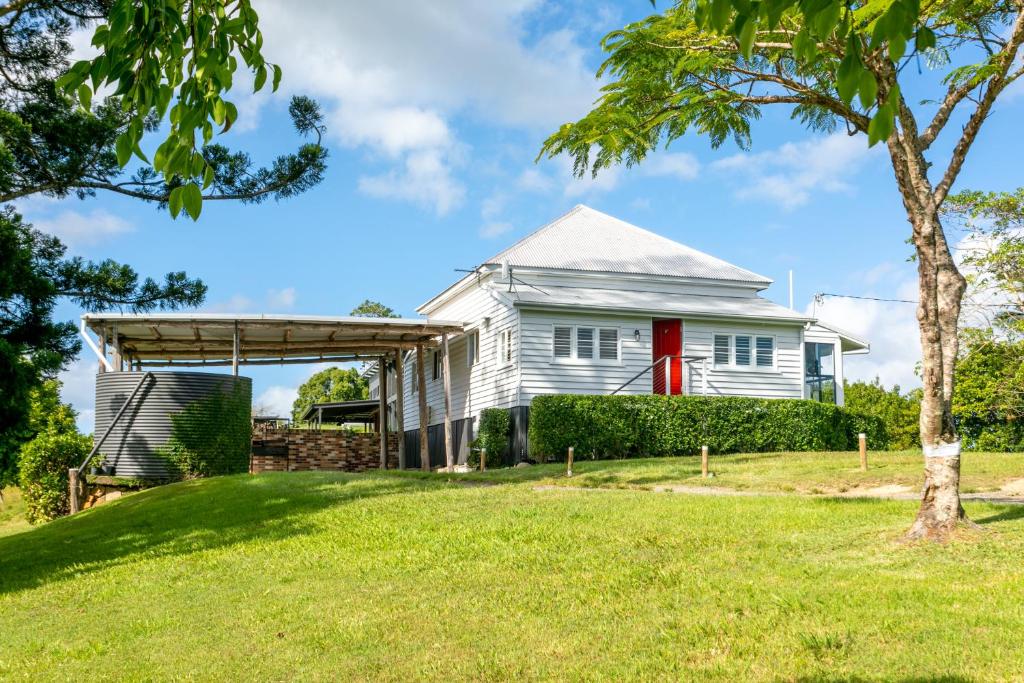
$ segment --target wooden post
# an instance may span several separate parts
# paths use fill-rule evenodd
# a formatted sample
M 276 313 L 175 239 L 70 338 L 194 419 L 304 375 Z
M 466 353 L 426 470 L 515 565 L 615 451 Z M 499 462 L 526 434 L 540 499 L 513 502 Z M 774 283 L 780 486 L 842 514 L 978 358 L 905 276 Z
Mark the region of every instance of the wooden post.
M 380 469 L 387 469 L 388 444 L 387 441 L 387 385 L 386 356 L 381 355 L 378 359 L 379 415 L 378 423 L 379 427 L 380 443 Z
M 867 456 L 866 433 L 858 433 L 860 461 L 860 466 L 862 471 L 867 471 L 868 467 L 867 462 Z
M 451 420 L 451 379 L 448 337 L 447 333 L 442 333 L 442 366 L 444 397 L 444 428 L 446 463 L 447 471 L 452 472 L 454 468 L 453 442 Z
M 570 446 L 568 449 L 567 468 L 566 476 L 569 477 L 573 476 L 573 469 L 572 471 L 574 456 L 574 447 Z
M 79 480 L 79 476 L 77 468 L 70 468 L 68 472 L 69 478 L 69 492 L 70 514 L 76 514 L 80 509 L 80 502 L 79 495 L 80 489 Z
M 483 447 L 480 451 L 480 462 L 479 467 L 480 471 L 486 471 L 486 461 L 487 449 Z
M 701 448 L 701 464 L 702 478 L 707 478 L 709 473 L 708 470 L 708 456 L 709 450 L 707 445 L 703 445 Z
M 105 359 L 106 355 L 106 341 L 107 331 L 105 327 L 104 327 L 99 339 L 99 347 L 100 353 Z M 98 373 L 106 373 L 106 367 L 102 360 L 99 364 Z
M 398 435 L 398 466 L 400 470 L 404 470 L 406 466 L 405 444 L 404 431 L 404 368 L 402 356 L 404 352 L 400 349 L 395 349 L 396 392 L 396 428 Z
M 417 344 L 416 351 L 417 357 L 416 364 L 418 395 L 419 423 L 419 438 L 421 469 L 430 472 L 430 466 L 428 435 L 428 415 L 426 393 L 424 359 L 424 353 L 422 344 Z
M 117 372 L 123 371 L 122 355 L 117 325 L 115 324 L 112 329 L 112 341 L 114 357 L 114 365 Z
M 238 322 L 236 321 L 234 325 L 232 355 L 232 373 L 234 376 L 238 376 L 240 345 L 240 336 Z
M 665 383 L 665 395 L 671 395 L 671 361 L 669 357 L 664 357 L 665 363 L 664 379 Z

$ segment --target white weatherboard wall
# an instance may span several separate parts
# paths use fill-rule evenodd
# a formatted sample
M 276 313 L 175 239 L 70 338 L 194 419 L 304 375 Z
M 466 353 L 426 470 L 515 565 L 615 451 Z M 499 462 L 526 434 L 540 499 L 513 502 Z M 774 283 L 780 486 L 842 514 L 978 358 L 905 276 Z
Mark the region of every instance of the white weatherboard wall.
M 683 319 L 684 355 L 707 356 L 707 394 L 725 396 L 750 396 L 770 398 L 803 398 L 803 370 L 802 325 L 783 325 Z M 715 368 L 713 361 L 713 337 L 714 333 L 774 336 L 776 351 L 775 368 L 770 370 L 753 368 L 747 369 Z M 689 393 L 701 394 L 701 363 L 693 363 L 691 367 Z
M 453 420 L 477 416 L 484 407 L 513 407 L 516 403 L 517 368 L 519 349 L 518 321 L 513 307 L 499 292 L 489 287 L 486 280 L 480 285 L 470 287 L 442 305 L 428 311 L 432 318 L 461 321 L 466 324 L 468 334 L 450 340 L 450 358 Z M 439 424 L 444 420 L 444 395 L 442 379 L 432 380 L 433 350 L 424 352 L 425 385 L 430 425 Z M 414 352 L 408 358 L 405 365 L 404 399 L 405 411 L 404 427 L 407 431 L 419 428 L 418 394 L 412 392 L 412 378 L 416 368 Z M 513 333 L 512 363 L 498 363 L 498 340 L 502 330 L 509 330 Z M 471 368 L 467 366 L 467 335 L 475 331 L 479 334 L 480 358 Z
M 521 384 L 520 405 L 528 405 L 534 397 L 547 394 L 610 394 L 652 363 L 652 319 L 648 316 L 610 315 L 566 311 L 560 312 L 519 309 L 521 320 Z M 555 325 L 565 325 L 619 329 L 620 362 L 603 362 L 553 358 L 553 329 Z M 626 394 L 650 394 L 652 390 L 651 375 L 647 372 L 619 393 Z M 635 330 L 640 330 L 640 341 L 635 340 Z

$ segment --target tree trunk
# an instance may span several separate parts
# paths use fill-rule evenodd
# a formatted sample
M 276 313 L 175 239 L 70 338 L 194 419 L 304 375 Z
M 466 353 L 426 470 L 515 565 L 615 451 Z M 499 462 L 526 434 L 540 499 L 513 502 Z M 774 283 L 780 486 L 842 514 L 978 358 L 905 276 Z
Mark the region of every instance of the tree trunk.
M 954 384 L 954 372 L 958 350 L 958 322 L 962 299 L 966 284 L 953 259 L 944 235 L 932 187 L 927 177 L 927 165 L 917 150 L 910 150 L 896 134 L 889 141 L 890 154 L 913 234 L 918 266 L 919 288 L 918 319 L 922 352 L 922 379 L 923 389 L 920 420 L 920 434 L 924 453 L 925 477 L 920 508 L 907 538 L 946 541 L 966 516 L 960 502 L 960 442 L 956 433 L 951 407 Z

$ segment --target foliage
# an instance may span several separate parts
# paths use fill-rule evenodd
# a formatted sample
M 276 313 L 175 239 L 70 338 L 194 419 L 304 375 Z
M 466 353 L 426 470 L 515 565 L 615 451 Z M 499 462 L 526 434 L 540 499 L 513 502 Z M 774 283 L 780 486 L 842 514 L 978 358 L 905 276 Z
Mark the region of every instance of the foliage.
M 5 677 L 16 680 L 85 679 L 116 662 L 118 679 L 273 680 L 292 679 L 495 680 L 1013 680 L 1020 673 L 1024 537 L 1019 507 L 964 501 L 988 531 L 945 546 L 892 543 L 913 503 L 788 496 L 695 496 L 637 491 L 534 490 L 534 482 L 483 487 L 453 485 L 452 480 L 515 481 L 515 477 L 540 473 L 565 486 L 564 466 L 539 466 L 466 475 L 375 472 L 364 475 L 317 472 L 218 477 L 144 491 L 54 524 L 0 539 L 0 654 Z M 858 477 L 855 453 L 808 456 L 723 456 L 712 460 L 715 473 L 742 469 L 750 482 L 796 460 L 792 473 L 826 471 Z M 627 479 L 648 487 L 676 482 L 651 467 L 673 467 L 699 474 L 698 458 L 578 463 L 579 479 Z M 910 481 L 920 482 L 920 454 L 898 454 L 898 466 Z M 104 605 L 102 628 L 82 615 L 85 585 L 90 604 Z M 964 476 L 968 484 L 983 458 L 965 457 Z M 1007 479 L 1019 476 L 1019 459 L 1003 458 Z M 832 636 L 846 645 L 833 649 L 811 646 Z M 444 644 L 444 661 L 424 642 Z
M 299 421 L 307 408 L 316 403 L 360 400 L 368 398 L 368 384 L 357 369 L 351 368 L 330 367 L 313 375 L 299 387 L 297 396 L 292 409 L 292 417 L 293 421 Z
M 965 330 L 962 334 L 963 341 L 962 352 L 958 367 L 958 380 L 953 397 L 953 411 L 966 448 L 981 450 L 1024 451 L 1024 339 L 1008 340 L 999 338 L 990 330 Z
M 353 309 L 350 313 L 351 316 L 359 317 L 382 318 L 400 318 L 401 316 L 388 306 L 376 301 L 367 299 Z
M 251 388 L 248 382 L 239 381 L 229 390 L 216 392 L 192 402 L 180 412 L 171 416 L 172 433 L 167 443 L 160 452 L 172 465 L 180 476 L 186 479 L 247 472 L 251 447 L 251 418 L 250 414 Z
M 201 304 L 207 289 L 201 281 L 188 278 L 184 272 L 168 273 L 162 282 L 147 278 L 141 282 L 136 272 L 128 266 L 109 260 L 96 263 L 65 255 L 65 247 L 56 237 L 45 235 L 31 228 L 10 208 L 0 210 L 0 332 L 0 486 L 13 483 L 19 445 L 41 430 L 29 424 L 29 394 L 46 378 L 55 376 L 79 351 L 80 345 L 75 324 L 53 320 L 54 308 L 63 298 L 91 311 L 122 310 L 144 312 L 156 309 L 169 310 Z
M 845 409 L 857 413 L 874 416 L 882 420 L 889 438 L 889 447 L 900 450 L 920 447 L 919 425 L 921 393 L 919 388 L 903 394 L 897 384 L 887 390 L 876 377 L 872 383 L 860 381 L 844 384 Z
M 967 300 L 976 310 L 972 312 L 972 324 L 979 326 L 979 317 L 1002 334 L 1018 338 L 1024 337 L 1024 188 L 1019 188 L 1014 192 L 983 192 L 966 190 L 948 198 L 944 210 L 945 217 L 964 226 L 969 232 L 963 251 L 963 261 L 969 285 Z
M 529 425 L 531 455 L 565 457 L 568 447 L 573 446 L 578 457 L 611 458 L 677 455 L 697 452 L 706 444 L 713 453 L 830 450 L 856 448 L 858 432 L 866 432 L 872 449 L 886 449 L 889 445 L 884 423 L 877 417 L 858 414 L 830 404 L 803 400 L 777 400 L 735 397 L 669 396 L 648 395 L 632 396 L 551 395 L 534 398 L 531 408 Z
M 92 445 L 92 438 L 78 434 L 73 410 L 59 401 L 60 382 L 51 380 L 31 390 L 29 426 L 37 430 L 32 438 L 21 446 L 18 465 L 19 483 L 26 505 L 26 518 L 34 524 L 68 514 L 69 469 L 80 465 L 87 455 Z
M 509 438 L 511 430 L 511 414 L 509 410 L 498 408 L 487 408 L 481 411 L 478 433 L 469 458 L 469 465 L 475 468 L 479 466 L 479 454 L 478 449 L 487 449 L 487 462 L 489 467 L 498 467 L 503 463 L 509 447 Z

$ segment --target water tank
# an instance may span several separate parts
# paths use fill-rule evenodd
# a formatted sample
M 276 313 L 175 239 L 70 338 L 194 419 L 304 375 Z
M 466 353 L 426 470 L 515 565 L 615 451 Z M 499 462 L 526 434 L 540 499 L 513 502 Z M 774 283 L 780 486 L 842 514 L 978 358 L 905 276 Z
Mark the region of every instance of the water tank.
M 250 378 L 224 374 L 168 371 L 152 373 L 103 444 L 92 464 L 97 464 L 102 460 L 114 467 L 116 476 L 159 480 L 177 477 L 179 473 L 173 453 L 190 452 L 192 458 L 210 462 L 204 474 L 222 474 L 248 471 L 252 387 Z M 96 376 L 96 407 L 94 439 L 102 436 L 146 372 L 102 372 Z

